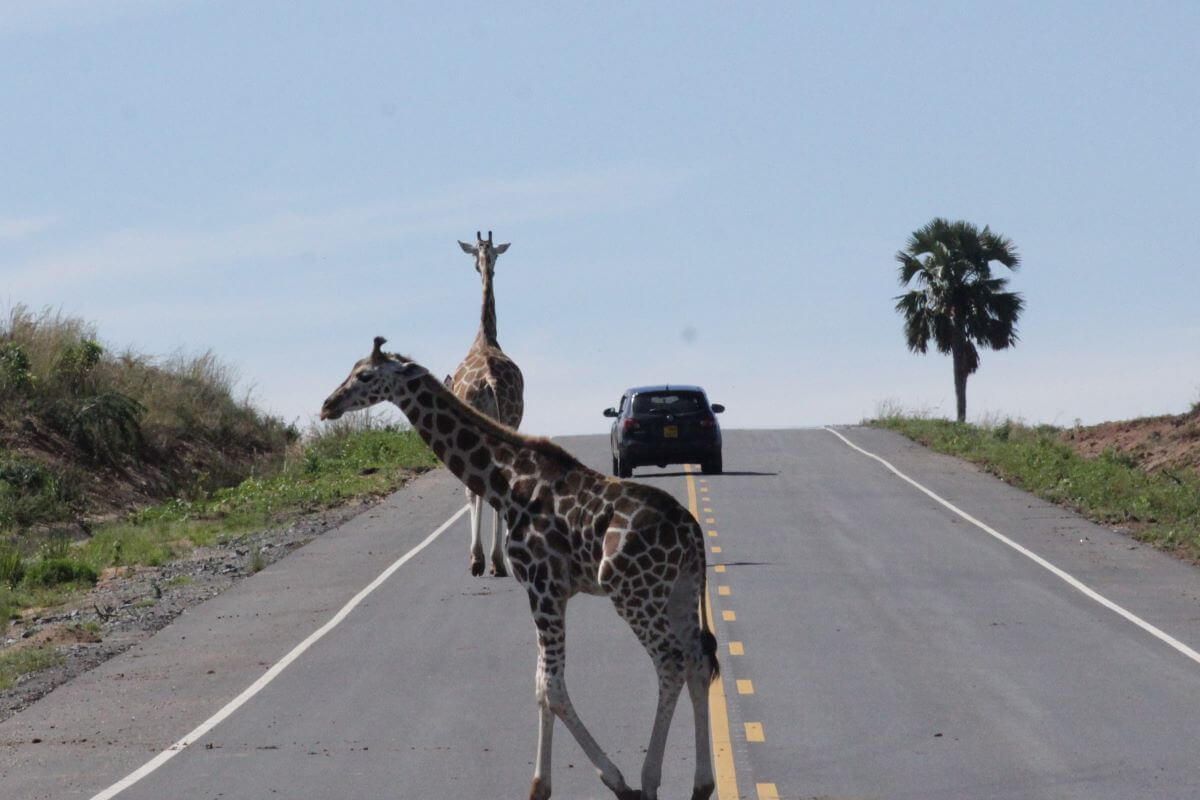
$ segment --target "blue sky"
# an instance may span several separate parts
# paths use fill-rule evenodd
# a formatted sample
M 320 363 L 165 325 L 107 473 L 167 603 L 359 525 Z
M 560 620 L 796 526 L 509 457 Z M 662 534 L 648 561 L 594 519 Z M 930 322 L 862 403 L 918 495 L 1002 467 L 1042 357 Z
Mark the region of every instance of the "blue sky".
M 968 418 L 1006 416 L 1063 425 L 1186 410 L 1200 395 L 1200 282 L 1194 277 L 1200 234 L 1200 5 L 1193 3 L 769 3 L 541 4 L 155 0 L 0 0 L 0 306 L 50 307 L 95 323 L 106 346 L 154 354 L 217 352 L 262 407 L 304 426 L 377 333 L 441 375 L 460 361 L 479 326 L 479 279 L 455 241 L 488 229 L 513 246 L 497 263 L 498 339 L 527 375 L 525 431 L 549 435 L 606 431 L 601 413 L 629 384 L 698 382 L 727 407 L 726 427 L 790 427 L 859 421 L 888 403 L 952 417 L 955 401 L 949 358 L 908 354 L 892 300 L 898 293 L 894 255 L 912 231 L 938 215 L 984 224 L 1014 240 L 1024 261 L 1010 283 L 1027 301 L 1016 349 L 984 353 L 968 388 Z

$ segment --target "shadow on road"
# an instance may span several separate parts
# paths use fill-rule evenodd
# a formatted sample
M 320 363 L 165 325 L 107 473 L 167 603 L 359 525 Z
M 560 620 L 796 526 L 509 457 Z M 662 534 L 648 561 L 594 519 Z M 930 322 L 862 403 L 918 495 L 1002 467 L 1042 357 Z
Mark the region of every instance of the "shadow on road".
M 779 474 L 775 472 L 741 471 L 723 471 L 722 473 L 708 474 L 696 472 L 689 473 L 682 471 L 676 471 L 672 472 L 658 472 L 638 474 L 633 475 L 633 480 L 640 478 L 681 477 L 689 475 L 700 476 L 707 478 L 719 478 L 723 476 L 775 476 Z

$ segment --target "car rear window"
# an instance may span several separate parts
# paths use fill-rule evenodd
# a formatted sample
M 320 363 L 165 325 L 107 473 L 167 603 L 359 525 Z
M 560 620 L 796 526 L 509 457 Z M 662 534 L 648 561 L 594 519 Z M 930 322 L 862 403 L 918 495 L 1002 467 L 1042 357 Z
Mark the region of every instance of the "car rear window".
M 634 398 L 633 414 L 675 414 L 688 413 L 707 410 L 707 404 L 703 395 L 695 392 L 657 392 L 653 393 L 641 393 Z

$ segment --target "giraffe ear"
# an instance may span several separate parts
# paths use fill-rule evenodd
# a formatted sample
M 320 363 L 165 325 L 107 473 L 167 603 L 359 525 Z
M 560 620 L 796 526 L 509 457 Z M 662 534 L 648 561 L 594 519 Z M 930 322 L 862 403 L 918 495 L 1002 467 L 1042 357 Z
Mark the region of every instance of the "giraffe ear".
M 385 360 L 386 360 L 381 348 L 383 344 L 385 344 L 387 340 L 381 336 L 376 336 L 374 339 L 374 346 L 370 357 L 373 364 L 378 364 Z
M 494 250 L 497 255 L 506 252 L 510 245 L 510 243 L 503 243 L 494 247 Z
M 467 253 L 472 255 L 476 255 L 477 251 L 476 247 L 474 245 L 470 245 L 460 240 L 458 242 L 463 251 Z

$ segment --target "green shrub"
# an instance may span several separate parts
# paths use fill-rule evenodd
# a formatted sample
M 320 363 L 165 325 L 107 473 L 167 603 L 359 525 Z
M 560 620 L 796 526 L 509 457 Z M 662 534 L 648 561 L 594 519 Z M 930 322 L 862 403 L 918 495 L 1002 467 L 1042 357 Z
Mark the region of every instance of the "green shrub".
M 70 492 L 56 474 L 33 460 L 0 452 L 0 528 L 24 528 L 36 522 L 61 518 L 66 511 Z
M 65 344 L 60 350 L 54 365 L 54 379 L 58 382 L 71 394 L 83 394 L 93 390 L 94 385 L 93 372 L 99 363 L 104 350 L 94 339 L 85 339 Z
M 13 589 L 0 583 L 0 636 L 5 633 L 11 620 L 19 618 L 20 614 L 20 610 L 23 604 Z
M 28 566 L 25 576 L 26 582 L 39 586 L 50 587 L 66 584 L 95 584 L 99 576 L 95 568 L 86 563 L 70 557 L 38 558 Z
M 0 583 L 14 589 L 25 577 L 26 569 L 23 557 L 18 549 L 12 547 L 2 547 L 0 551 Z
M 6 394 L 23 395 L 29 393 L 33 385 L 33 377 L 32 366 L 29 356 L 19 343 L 7 342 L 0 345 L 0 393 Z
M 142 434 L 139 421 L 145 410 L 141 403 L 114 390 L 85 398 L 79 405 L 72 417 L 69 429 L 69 438 L 94 459 L 116 464 L 122 456 L 137 456 L 142 443 Z

